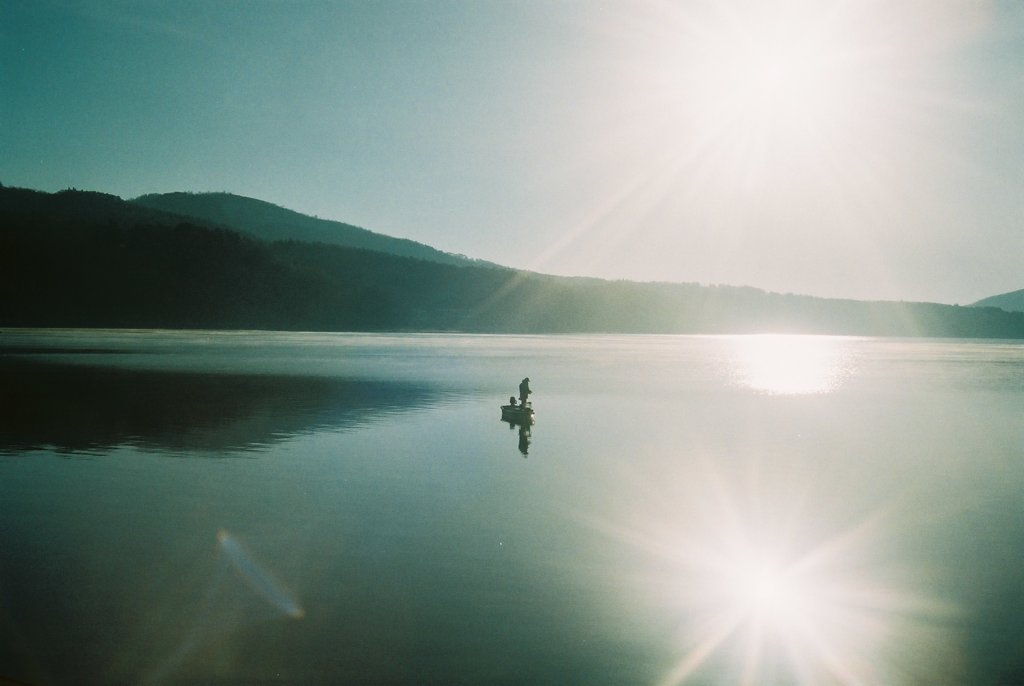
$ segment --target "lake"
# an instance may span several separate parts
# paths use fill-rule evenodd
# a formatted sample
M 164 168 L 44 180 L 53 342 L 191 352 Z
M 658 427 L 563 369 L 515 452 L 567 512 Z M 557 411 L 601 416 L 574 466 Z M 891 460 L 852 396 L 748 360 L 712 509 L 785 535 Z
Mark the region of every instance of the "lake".
M 3 331 L 0 339 L 0 677 L 27 683 L 666 684 L 1011 684 L 1024 680 L 1024 342 L 781 336 L 499 336 L 127 331 Z M 500 410 L 525 375 L 531 377 L 536 423 L 520 427 L 500 421 Z

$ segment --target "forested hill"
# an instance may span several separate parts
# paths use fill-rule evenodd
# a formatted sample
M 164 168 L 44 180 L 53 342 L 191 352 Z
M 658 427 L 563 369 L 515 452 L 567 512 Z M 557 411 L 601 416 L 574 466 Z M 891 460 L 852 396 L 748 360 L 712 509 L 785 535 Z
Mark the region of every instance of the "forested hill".
M 422 243 L 376 233 L 353 225 L 311 217 L 264 201 L 225 193 L 175 193 L 145 195 L 130 201 L 135 204 L 188 217 L 204 224 L 211 223 L 229 228 L 245 235 L 265 241 L 293 240 L 304 242 L 316 242 L 375 251 L 447 264 L 478 264 L 482 266 L 497 266 L 463 256 L 444 252 Z
M 973 304 L 972 306 L 979 307 L 997 307 L 1004 310 L 1012 312 L 1024 312 L 1024 289 L 985 298 Z
M 0 187 L 0 326 L 213 328 L 304 330 L 410 330 L 538 333 L 585 332 L 733 333 L 738 332 L 794 332 L 874 335 L 1024 338 L 1024 314 L 995 309 L 913 303 L 865 302 L 773 294 L 749 288 L 622 282 L 548 276 L 496 267 L 445 264 L 320 243 L 260 241 L 220 227 L 129 203 L 108 195 L 70 191 L 52 194 Z

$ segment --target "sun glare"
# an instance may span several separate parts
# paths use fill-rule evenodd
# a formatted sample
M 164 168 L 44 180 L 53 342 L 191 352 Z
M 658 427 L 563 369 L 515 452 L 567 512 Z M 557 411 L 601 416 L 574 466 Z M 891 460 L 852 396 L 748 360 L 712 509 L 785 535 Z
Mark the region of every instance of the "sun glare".
M 664 686 L 698 683 L 882 684 L 929 683 L 938 675 L 955 681 L 955 670 L 946 662 L 956 639 L 947 629 L 956 609 L 905 582 L 915 575 L 886 557 L 884 540 L 892 534 L 893 520 L 879 512 L 843 526 L 820 526 L 831 515 L 826 508 L 813 513 L 785 488 L 773 494 L 767 488 L 743 497 L 719 471 L 707 466 L 703 472 L 690 466 L 676 487 L 667 478 L 659 478 L 636 511 L 622 517 L 633 525 L 605 521 L 598 526 L 647 555 L 633 556 L 646 571 L 634 577 L 643 580 L 638 590 L 658 615 L 675 611 L 682 626 L 677 636 L 678 658 L 658 682 Z
M 895 3 L 825 0 L 673 2 L 643 0 L 613 4 L 595 20 L 596 51 L 607 59 L 587 83 L 586 108 L 594 125 L 570 170 L 584 169 L 600 191 L 592 194 L 541 258 L 543 263 L 557 255 L 582 266 L 594 265 L 625 279 L 656 272 L 659 279 L 728 283 L 741 279 L 771 290 L 793 282 L 793 269 L 822 296 L 843 278 L 899 279 L 878 249 L 912 222 L 930 220 L 934 197 L 925 191 L 943 163 L 955 162 L 935 143 L 958 131 L 967 107 L 957 73 L 947 58 L 984 20 L 984 3 Z M 660 246 L 657 252 L 634 249 L 642 242 Z

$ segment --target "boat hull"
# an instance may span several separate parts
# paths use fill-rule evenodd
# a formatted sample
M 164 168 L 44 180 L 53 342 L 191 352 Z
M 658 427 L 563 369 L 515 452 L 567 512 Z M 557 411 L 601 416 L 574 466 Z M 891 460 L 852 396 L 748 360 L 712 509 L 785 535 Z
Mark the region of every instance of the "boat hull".
M 535 415 L 534 410 L 528 406 L 527 407 L 508 405 L 501 406 L 502 420 L 520 424 L 533 424 Z

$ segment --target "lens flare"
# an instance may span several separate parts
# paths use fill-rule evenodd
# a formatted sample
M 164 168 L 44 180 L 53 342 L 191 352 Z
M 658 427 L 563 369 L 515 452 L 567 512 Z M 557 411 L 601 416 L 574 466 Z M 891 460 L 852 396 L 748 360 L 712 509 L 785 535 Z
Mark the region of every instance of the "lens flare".
M 219 552 L 213 574 L 192 624 L 185 636 L 158 665 L 143 677 L 141 683 L 154 686 L 170 681 L 183 682 L 187 680 L 180 672 L 205 649 L 244 627 L 285 617 L 298 621 L 305 616 L 305 611 L 296 598 L 265 568 L 258 563 L 234 536 L 224 529 L 220 529 L 217 534 Z
M 279 611 L 294 619 L 304 618 L 305 612 L 296 599 L 245 551 L 239 542 L 227 530 L 221 529 L 217 536 L 221 549 L 239 576 L 251 590 Z
M 955 683 L 957 670 L 948 664 L 958 635 L 951 628 L 957 609 L 912 583 L 916 573 L 885 552 L 895 529 L 893 513 L 876 511 L 844 524 L 826 508 L 810 508 L 807 501 L 784 491 L 749 493 L 707 466 L 700 474 L 686 474 L 685 486 L 668 497 L 654 497 L 673 480 L 658 478 L 635 512 L 623 514 L 619 521 L 599 520 L 595 524 L 615 538 L 644 553 L 635 559 L 640 568 L 630 581 L 657 618 L 675 613 L 680 627 L 672 650 L 678 658 L 659 683 L 666 686 L 688 683 L 898 684 L 915 683 Z

